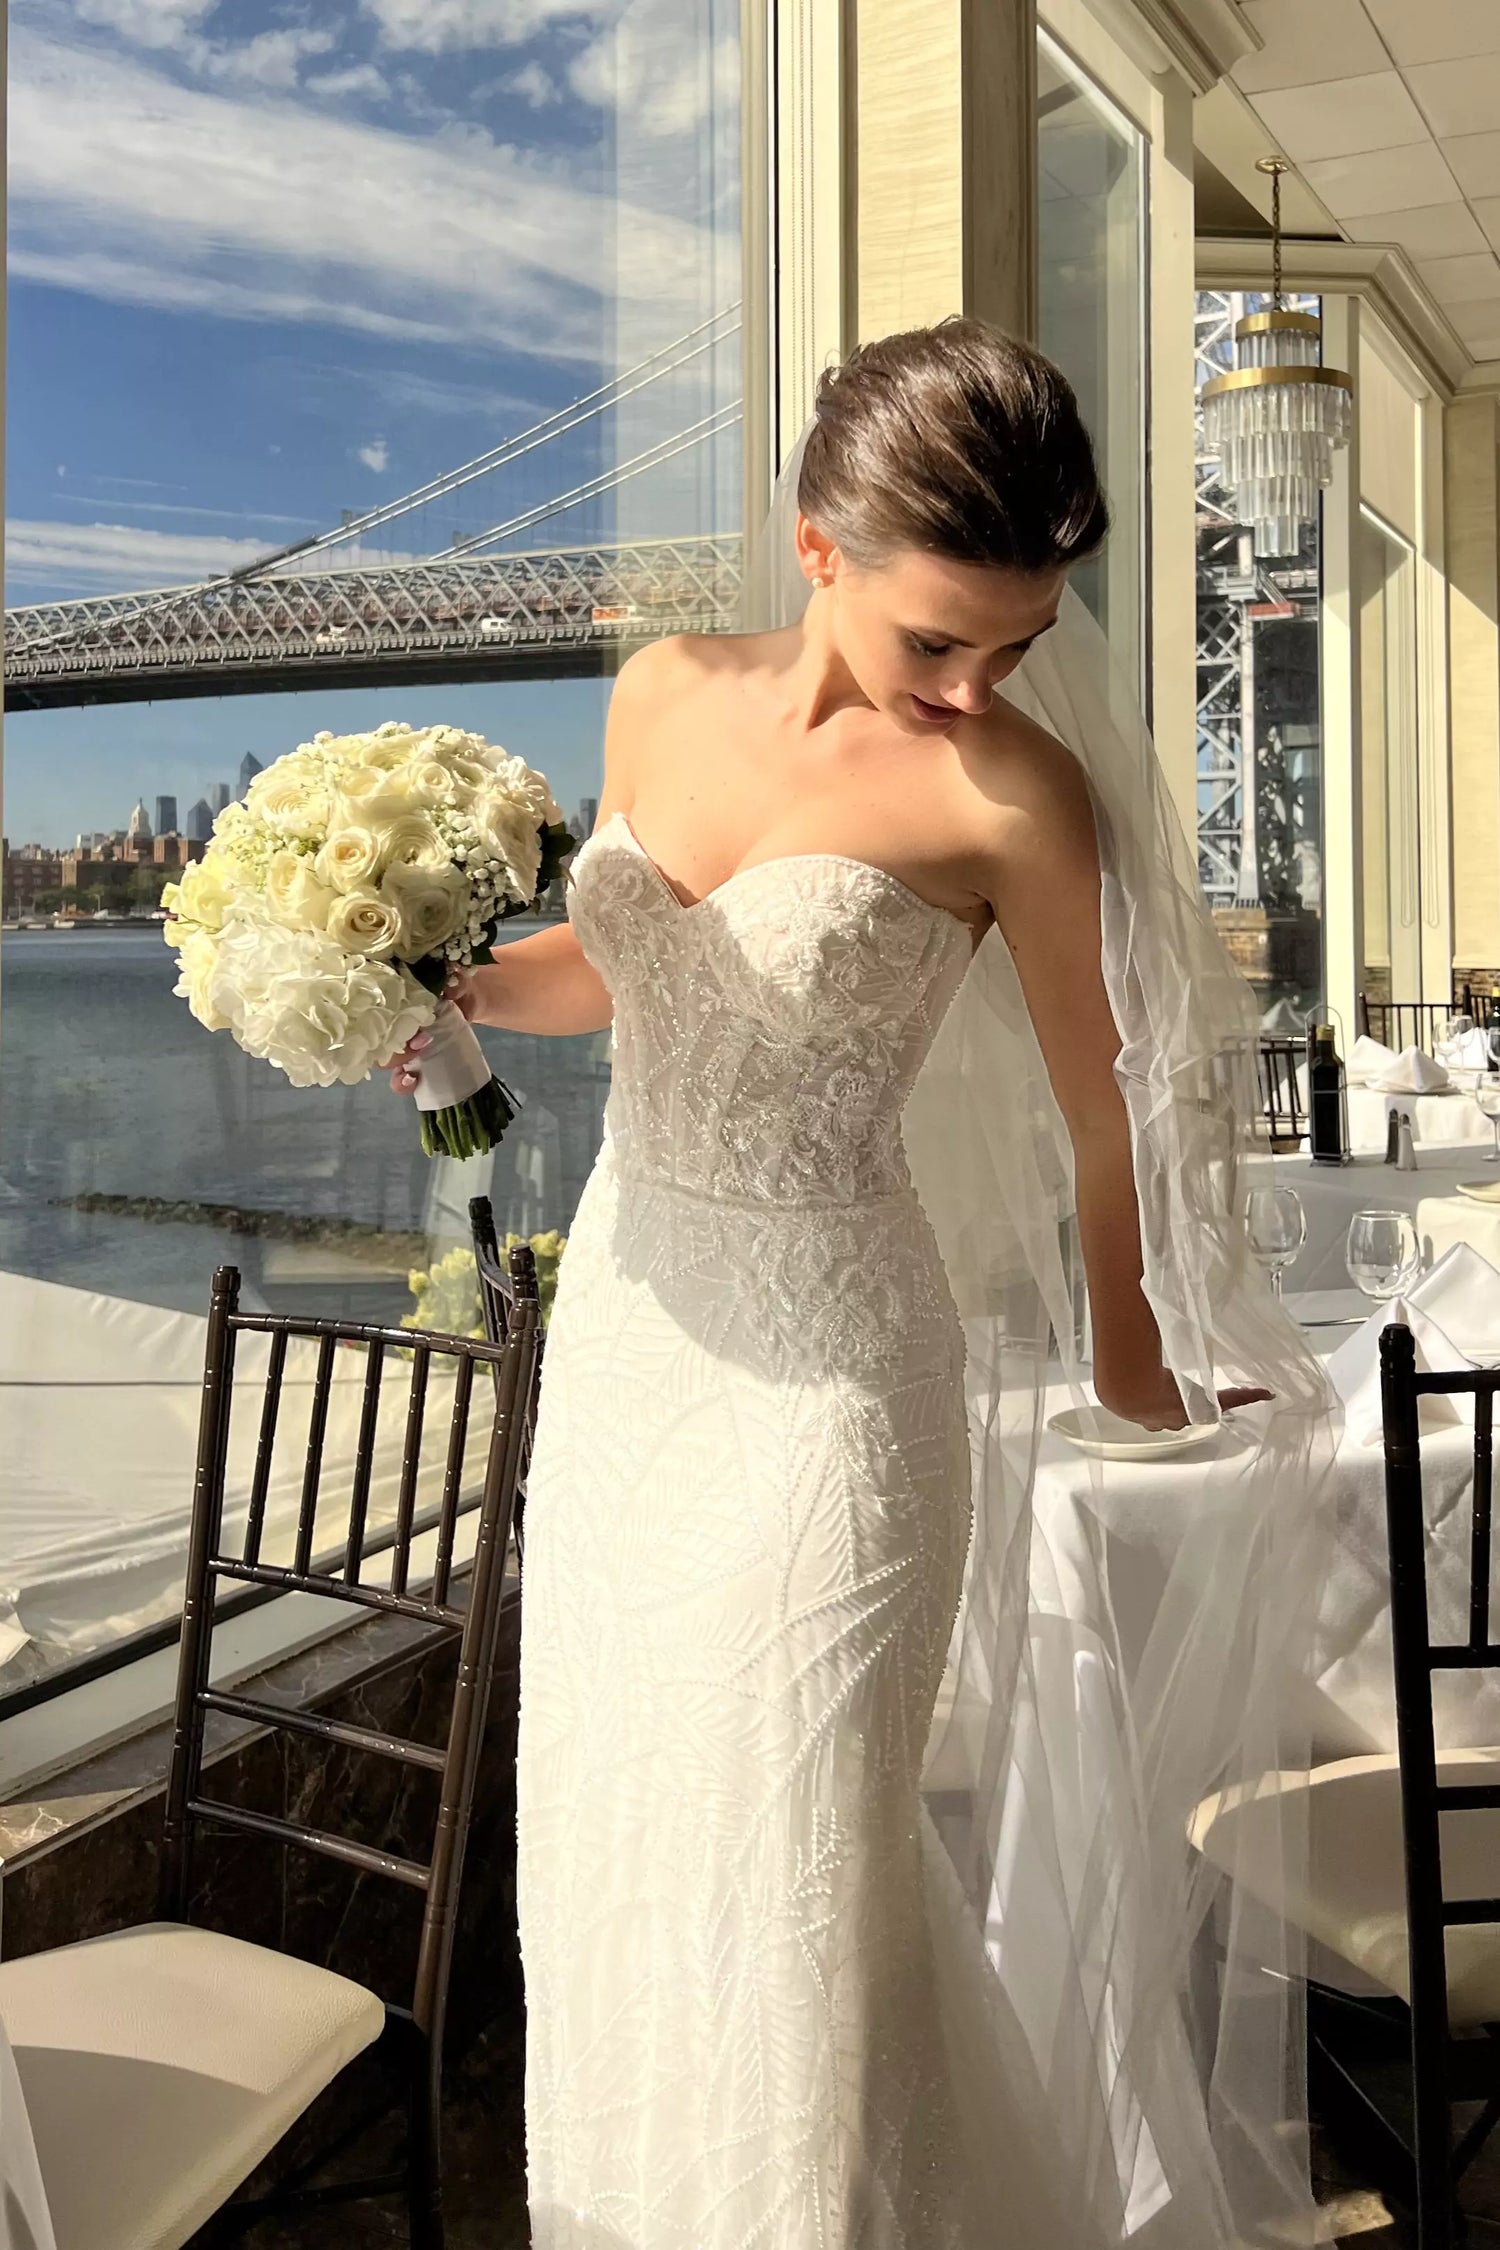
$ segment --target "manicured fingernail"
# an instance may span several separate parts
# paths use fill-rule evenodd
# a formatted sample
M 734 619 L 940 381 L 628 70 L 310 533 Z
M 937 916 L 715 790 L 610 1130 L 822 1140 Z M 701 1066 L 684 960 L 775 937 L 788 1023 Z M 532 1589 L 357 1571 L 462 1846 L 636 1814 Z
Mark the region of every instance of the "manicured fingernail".
M 431 1044 L 431 1035 L 425 1031 L 418 1031 L 409 1043 L 411 1050 L 418 1051 L 424 1049 Z

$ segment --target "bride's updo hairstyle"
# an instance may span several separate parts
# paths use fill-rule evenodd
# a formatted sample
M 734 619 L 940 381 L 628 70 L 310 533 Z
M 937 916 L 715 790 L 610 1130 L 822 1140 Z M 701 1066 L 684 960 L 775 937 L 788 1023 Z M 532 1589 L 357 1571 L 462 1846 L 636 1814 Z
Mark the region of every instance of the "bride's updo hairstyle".
M 902 549 L 924 550 L 957 562 L 1034 574 L 1064 569 L 1097 551 L 1110 524 L 1089 437 L 1069 383 L 1048 359 L 978 320 L 957 315 L 929 328 L 906 331 L 858 347 L 845 362 L 822 373 L 799 478 L 798 503 L 803 514 L 858 567 L 877 568 Z

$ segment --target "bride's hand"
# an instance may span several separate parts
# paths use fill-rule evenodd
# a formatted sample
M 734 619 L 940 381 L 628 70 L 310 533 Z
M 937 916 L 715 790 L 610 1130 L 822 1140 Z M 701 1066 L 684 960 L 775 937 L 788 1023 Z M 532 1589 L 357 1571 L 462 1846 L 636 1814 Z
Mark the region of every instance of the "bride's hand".
M 1189 1419 L 1178 1385 L 1168 1368 L 1159 1368 L 1143 1382 L 1116 1385 L 1096 1382 L 1095 1389 L 1101 1405 L 1111 1412 L 1149 1430 L 1172 1430 L 1187 1427 Z M 1275 1394 L 1263 1388 L 1240 1387 L 1221 1390 L 1217 1395 L 1221 1413 L 1246 1405 L 1271 1399 Z
M 408 1095 L 414 1092 L 419 1082 L 415 1067 L 420 1065 L 423 1051 L 431 1045 L 431 1032 L 423 1028 L 388 1064 L 390 1087 L 398 1094 Z M 450 1002 L 469 1020 L 474 1020 L 478 1004 L 472 971 L 450 969 L 441 998 Z

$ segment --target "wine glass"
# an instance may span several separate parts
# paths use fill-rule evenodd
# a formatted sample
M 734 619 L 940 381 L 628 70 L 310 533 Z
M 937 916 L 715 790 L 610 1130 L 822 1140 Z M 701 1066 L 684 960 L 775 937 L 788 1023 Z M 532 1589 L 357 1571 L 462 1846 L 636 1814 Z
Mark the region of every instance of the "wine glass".
M 1473 1015 L 1462 1011 L 1452 1013 L 1446 1018 L 1442 1035 L 1435 1043 L 1437 1060 L 1450 1070 L 1463 1064 L 1463 1041 L 1475 1029 Z
M 1357 1213 L 1350 1223 L 1346 1245 L 1346 1265 L 1351 1279 L 1363 1294 L 1378 1304 L 1390 1301 L 1404 1290 L 1418 1271 L 1420 1252 L 1414 1225 L 1408 1213 L 1392 1210 L 1370 1209 Z
M 1306 1239 L 1306 1216 L 1299 1193 L 1290 1187 L 1252 1188 L 1247 1197 L 1246 1216 L 1249 1245 L 1255 1258 L 1271 1275 L 1273 1290 L 1278 1299 L 1282 1297 L 1284 1269 L 1296 1259 Z
M 1500 1021 L 1487 1029 L 1486 1042 L 1491 1067 L 1476 1077 L 1472 1091 L 1481 1113 L 1491 1122 L 1495 1138 L 1495 1148 L 1483 1159 L 1488 1162 L 1500 1162 Z

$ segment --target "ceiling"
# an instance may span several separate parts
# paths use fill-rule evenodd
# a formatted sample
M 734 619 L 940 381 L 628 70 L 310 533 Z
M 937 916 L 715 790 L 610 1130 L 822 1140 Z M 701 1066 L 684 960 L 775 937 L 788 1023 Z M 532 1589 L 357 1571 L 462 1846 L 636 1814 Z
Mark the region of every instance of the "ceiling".
M 1240 0 L 1240 12 L 1264 43 L 1261 51 L 1236 64 L 1232 80 L 1266 129 L 1267 147 L 1285 154 L 1349 240 L 1399 244 L 1475 361 L 1500 359 L 1500 0 Z

